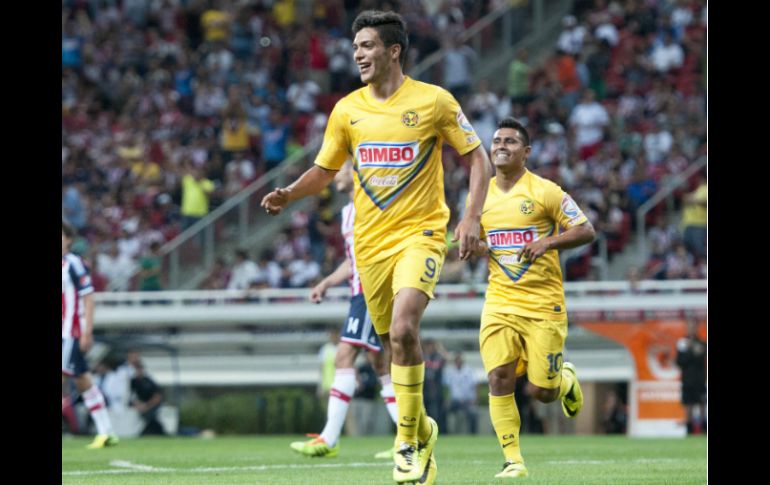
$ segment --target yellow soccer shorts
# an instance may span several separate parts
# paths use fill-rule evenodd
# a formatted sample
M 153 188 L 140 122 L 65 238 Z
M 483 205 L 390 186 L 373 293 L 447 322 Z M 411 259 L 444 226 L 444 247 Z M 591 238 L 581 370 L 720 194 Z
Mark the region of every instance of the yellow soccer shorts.
M 442 243 L 421 242 L 417 244 L 409 245 L 397 253 L 385 259 L 366 266 L 359 267 L 359 273 L 368 310 L 376 331 L 380 335 L 390 332 L 394 296 L 403 288 L 415 288 L 422 291 L 431 299 L 441 271 L 446 253 L 446 246 Z
M 548 320 L 532 318 L 511 314 L 485 311 L 482 314 L 479 341 L 482 360 L 487 374 L 494 369 L 518 359 L 515 375 L 520 376 L 526 372 L 531 383 L 542 388 L 551 389 L 559 387 L 560 383 L 561 368 L 563 363 L 563 349 L 567 334 L 567 319 L 559 320 Z

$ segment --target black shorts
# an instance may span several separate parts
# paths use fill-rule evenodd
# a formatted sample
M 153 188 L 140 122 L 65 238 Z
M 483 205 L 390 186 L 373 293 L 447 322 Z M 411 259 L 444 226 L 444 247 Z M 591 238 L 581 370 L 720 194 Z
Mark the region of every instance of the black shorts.
M 682 387 L 682 395 L 681 402 L 685 405 L 704 404 L 706 400 L 706 390 L 705 385 L 686 385 Z

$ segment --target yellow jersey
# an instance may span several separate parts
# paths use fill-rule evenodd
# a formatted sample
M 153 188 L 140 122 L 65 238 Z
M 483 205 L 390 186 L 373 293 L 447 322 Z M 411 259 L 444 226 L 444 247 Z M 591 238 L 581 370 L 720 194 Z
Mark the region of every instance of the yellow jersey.
M 383 103 L 371 96 L 368 85 L 352 92 L 337 103 L 330 115 L 322 146 L 314 164 L 326 169 L 338 170 L 347 159 L 352 158 L 354 170 L 354 202 L 356 210 L 354 238 L 359 266 L 363 266 L 385 259 L 405 247 L 427 238 L 444 245 L 449 210 L 445 202 L 441 152 L 443 143 L 448 142 L 461 156 L 480 146 L 480 141 L 454 97 L 444 88 L 406 78 L 395 93 Z
M 526 243 L 552 235 L 561 228 L 569 228 L 586 222 L 587 218 L 571 197 L 553 182 L 538 176 L 525 169 L 525 173 L 507 193 L 498 188 L 495 176 L 491 180 L 481 219 L 482 235 L 489 248 L 489 283 L 486 294 L 484 311 L 514 314 L 526 317 L 552 320 L 566 317 L 566 312 L 561 270 L 557 250 L 550 250 L 536 260 L 534 264 L 524 260 L 517 261 L 518 253 Z

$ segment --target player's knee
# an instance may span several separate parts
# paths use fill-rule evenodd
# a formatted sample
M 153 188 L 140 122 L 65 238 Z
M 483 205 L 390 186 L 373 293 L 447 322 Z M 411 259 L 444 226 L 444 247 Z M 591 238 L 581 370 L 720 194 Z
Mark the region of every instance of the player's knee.
M 357 354 L 357 348 L 351 345 L 340 343 L 337 350 L 335 357 L 335 369 L 352 368 L 354 364 L 355 358 Z
M 395 320 L 391 326 L 390 333 L 390 344 L 402 348 L 410 348 L 417 345 L 418 337 L 417 329 L 407 320 Z
M 502 368 L 496 368 L 489 372 L 488 377 L 490 392 L 494 395 L 505 395 L 513 393 L 515 388 L 515 374 L 511 373 L 508 369 Z
M 559 388 L 551 389 L 544 388 L 530 384 L 529 383 L 528 388 L 529 394 L 539 401 L 544 403 L 548 403 L 552 402 L 558 398 Z

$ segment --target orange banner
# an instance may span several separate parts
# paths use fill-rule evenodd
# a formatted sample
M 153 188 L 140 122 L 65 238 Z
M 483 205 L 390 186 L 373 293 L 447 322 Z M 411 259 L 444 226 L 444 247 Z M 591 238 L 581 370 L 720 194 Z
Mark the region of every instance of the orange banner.
M 622 344 L 630 351 L 635 363 L 636 378 L 630 387 L 630 398 L 629 433 L 633 435 L 646 436 L 677 436 L 686 434 L 684 409 L 681 403 L 681 392 L 680 371 L 676 363 L 676 342 L 686 335 L 686 320 L 658 320 L 634 322 L 615 321 L 605 322 L 584 322 L 577 325 Z M 699 335 L 705 342 L 707 338 L 706 325 L 699 325 Z

